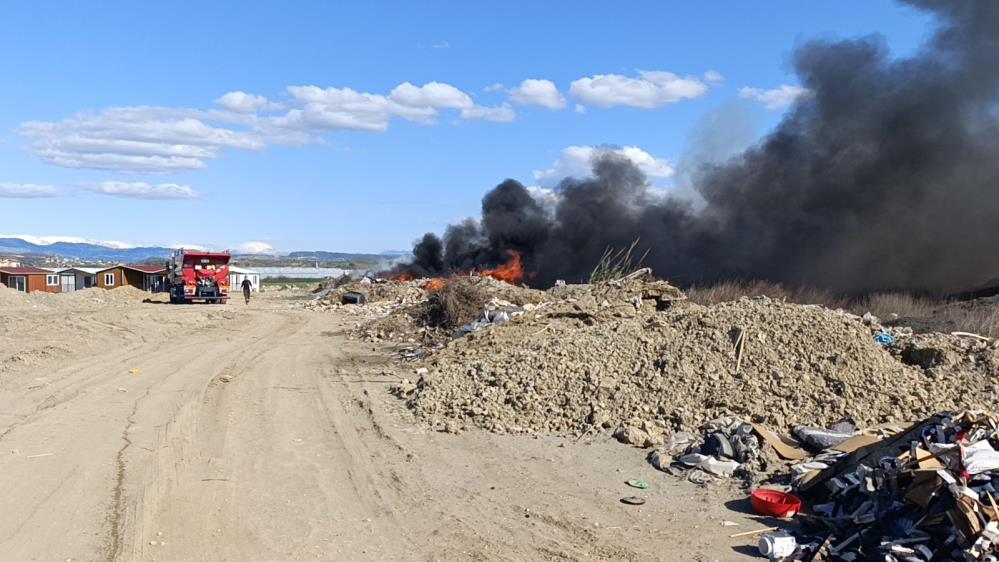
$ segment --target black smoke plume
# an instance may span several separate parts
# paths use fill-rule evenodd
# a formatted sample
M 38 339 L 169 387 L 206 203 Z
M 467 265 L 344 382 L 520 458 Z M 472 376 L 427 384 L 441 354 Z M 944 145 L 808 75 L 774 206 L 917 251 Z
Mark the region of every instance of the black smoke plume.
M 413 270 L 436 275 L 502 263 L 511 249 L 521 252 L 528 270 L 538 272 L 532 283 L 543 287 L 560 278 L 570 281 L 585 280 L 603 252 L 640 239 L 638 253 L 649 251 L 646 262 L 656 273 L 682 284 L 702 284 L 725 280 L 761 279 L 854 292 L 887 289 L 953 291 L 978 286 L 999 276 L 999 27 L 999 2 L 984 0 L 909 0 L 905 2 L 934 14 L 938 26 L 930 42 L 911 58 L 892 59 L 879 36 L 838 42 L 814 41 L 797 48 L 793 58 L 795 70 L 810 94 L 796 102 L 773 132 L 738 157 L 699 170 L 692 183 L 706 204 L 696 209 L 686 200 L 655 195 L 642 173 L 627 161 L 607 151 L 594 159 L 592 178 L 567 179 L 557 187 L 558 201 L 554 209 L 545 209 L 520 183 L 507 179 L 483 199 L 482 219 L 449 226 L 442 241 L 430 234 L 416 245 Z

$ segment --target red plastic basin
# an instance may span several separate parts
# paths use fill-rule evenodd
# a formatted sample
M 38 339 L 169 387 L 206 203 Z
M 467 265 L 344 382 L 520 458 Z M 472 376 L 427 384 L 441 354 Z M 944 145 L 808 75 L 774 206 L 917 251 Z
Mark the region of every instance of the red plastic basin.
M 802 503 L 800 499 L 793 495 L 775 490 L 759 489 L 753 491 L 751 495 L 751 505 L 758 514 L 783 518 L 792 516 L 800 510 Z

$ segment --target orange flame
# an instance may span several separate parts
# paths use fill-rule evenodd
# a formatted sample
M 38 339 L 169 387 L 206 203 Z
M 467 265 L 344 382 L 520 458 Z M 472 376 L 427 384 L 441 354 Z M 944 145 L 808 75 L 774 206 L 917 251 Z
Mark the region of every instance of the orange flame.
M 423 285 L 423 289 L 429 292 L 438 290 L 447 284 L 447 279 L 443 278 L 433 278 Z
M 521 255 L 518 251 L 508 250 L 508 255 L 510 256 L 510 260 L 504 264 L 492 269 L 482 270 L 481 275 L 509 283 L 513 284 L 517 284 L 524 278 L 524 273 Z
M 413 275 L 406 273 L 395 275 L 389 278 L 396 281 L 405 282 L 411 281 L 415 279 Z

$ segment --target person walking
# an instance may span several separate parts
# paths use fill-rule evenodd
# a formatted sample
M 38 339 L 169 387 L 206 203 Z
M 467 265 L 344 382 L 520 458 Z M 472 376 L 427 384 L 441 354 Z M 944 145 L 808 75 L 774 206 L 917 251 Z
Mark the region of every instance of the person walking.
M 243 282 L 242 282 L 241 286 L 244 296 L 246 304 L 248 305 L 250 301 L 252 286 L 252 284 L 249 278 L 244 278 Z

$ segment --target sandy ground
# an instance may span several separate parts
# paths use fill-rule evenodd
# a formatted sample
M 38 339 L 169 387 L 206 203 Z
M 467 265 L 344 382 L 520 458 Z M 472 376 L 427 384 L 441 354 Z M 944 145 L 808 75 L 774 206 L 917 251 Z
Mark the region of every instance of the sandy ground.
M 744 560 L 755 551 L 754 539 L 728 539 L 729 534 L 770 525 L 750 514 L 740 492 L 726 483 L 702 488 L 652 469 L 641 452 L 600 437 L 589 440 L 501 436 L 475 431 L 454 435 L 430 432 L 413 421 L 386 389 L 402 372 L 391 365 L 389 349 L 347 341 L 343 334 L 351 318 L 300 309 L 287 294 L 271 293 L 246 306 L 236 301 L 224 306 L 176 306 L 136 301 L 111 305 L 85 299 L 61 302 L 47 296 L 43 306 L 0 307 L 0 560 L 25 561 L 544 560 Z M 652 485 L 646 492 L 628 488 L 625 479 L 642 478 Z M 631 494 L 647 498 L 645 506 L 626 506 L 618 500 Z

